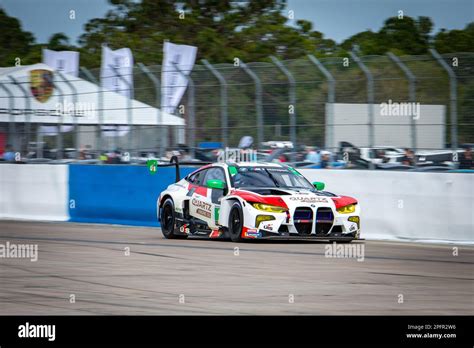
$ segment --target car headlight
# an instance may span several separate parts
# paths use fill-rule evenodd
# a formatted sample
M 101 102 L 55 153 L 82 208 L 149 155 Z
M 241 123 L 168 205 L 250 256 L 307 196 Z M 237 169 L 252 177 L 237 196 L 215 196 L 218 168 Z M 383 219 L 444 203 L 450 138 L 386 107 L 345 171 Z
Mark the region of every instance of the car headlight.
M 347 214 L 355 212 L 355 204 L 350 204 L 343 207 L 338 208 L 337 211 L 339 213 L 343 214 Z
M 353 222 L 357 224 L 357 228 L 360 229 L 360 217 L 358 216 L 352 216 L 348 218 L 348 222 L 349 221 Z
M 261 203 L 252 203 L 252 205 L 255 209 L 267 212 L 276 213 L 283 213 L 287 211 L 289 209 L 277 206 L 269 205 Z

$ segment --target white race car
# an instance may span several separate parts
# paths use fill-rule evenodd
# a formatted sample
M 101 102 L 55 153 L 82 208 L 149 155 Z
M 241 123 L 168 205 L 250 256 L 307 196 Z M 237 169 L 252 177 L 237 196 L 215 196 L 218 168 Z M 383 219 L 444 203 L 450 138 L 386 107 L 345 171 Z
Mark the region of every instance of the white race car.
M 349 241 L 360 238 L 360 208 L 358 202 L 353 198 L 324 191 L 324 184 L 319 182 L 311 183 L 292 167 L 277 163 L 247 163 L 216 163 L 204 166 L 173 184 L 160 194 L 157 203 L 157 214 L 165 238 L 184 238 L 194 235 L 208 236 L 210 238 L 230 238 L 234 243 L 249 239 L 320 239 L 332 241 Z

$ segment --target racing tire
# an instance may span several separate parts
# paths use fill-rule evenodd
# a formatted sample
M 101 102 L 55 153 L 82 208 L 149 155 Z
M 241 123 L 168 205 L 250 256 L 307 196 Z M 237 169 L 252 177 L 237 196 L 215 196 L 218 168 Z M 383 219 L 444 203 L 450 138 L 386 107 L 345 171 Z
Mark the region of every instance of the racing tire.
M 243 242 L 242 233 L 243 227 L 244 225 L 242 208 L 240 202 L 234 202 L 230 210 L 228 226 L 229 226 L 228 230 L 229 232 L 230 238 L 232 242 Z
M 171 198 L 167 198 L 163 205 L 161 209 L 161 228 L 163 235 L 166 239 L 183 239 L 188 237 L 184 235 L 177 235 L 175 229 L 175 216 L 176 218 L 174 203 Z

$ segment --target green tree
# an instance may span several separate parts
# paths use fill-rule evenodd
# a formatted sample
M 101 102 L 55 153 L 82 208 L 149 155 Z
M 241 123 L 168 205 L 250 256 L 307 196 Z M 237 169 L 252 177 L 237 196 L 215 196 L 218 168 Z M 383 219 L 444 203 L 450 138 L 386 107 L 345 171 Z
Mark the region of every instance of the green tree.
M 199 46 L 198 59 L 205 58 L 213 62 L 231 62 L 235 56 L 245 61 L 266 60 L 271 53 L 284 58 L 296 58 L 315 50 L 321 50 L 326 53 L 331 53 L 337 49 L 336 43 L 323 37 L 322 33 L 313 30 L 311 22 L 299 20 L 296 27 L 287 26 L 287 19 L 283 14 L 285 0 L 269 0 L 253 2 L 216 1 L 212 0 L 190 1 L 181 4 L 171 1 L 144 0 L 140 3 L 129 0 L 110 0 L 114 7 L 104 18 L 91 20 L 85 27 L 85 32 L 80 39 L 81 48 L 91 57 L 90 64 L 98 64 L 101 44 L 105 43 L 114 48 L 129 46 L 134 53 L 135 60 L 148 64 L 156 64 L 161 62 L 163 40 Z
M 402 18 L 394 17 L 389 18 L 385 21 L 383 26 L 378 32 L 366 31 L 353 35 L 342 43 L 341 47 L 346 50 L 352 49 L 352 45 L 357 44 L 363 54 L 371 55 L 374 54 L 385 54 L 387 51 L 392 50 L 405 54 L 425 54 L 429 48 L 430 34 L 433 25 L 430 18 L 426 17 L 420 17 L 416 19 L 406 16 Z
M 14 66 L 16 57 L 20 58 L 22 63 L 24 58 L 29 52 L 35 40 L 31 33 L 23 30 L 20 23 L 16 18 L 8 16 L 8 15 L 4 10 L 0 8 L 0 48 L 1 46 L 0 55 L 0 66 Z
M 76 48 L 70 45 L 68 36 L 63 33 L 56 33 L 51 36 L 47 45 L 48 49 L 59 51 L 64 50 L 70 50 Z
M 455 30 L 447 31 L 446 29 L 442 29 L 434 38 L 434 46 L 437 51 L 441 53 L 458 52 L 474 52 L 474 22 L 469 23 L 464 30 Z

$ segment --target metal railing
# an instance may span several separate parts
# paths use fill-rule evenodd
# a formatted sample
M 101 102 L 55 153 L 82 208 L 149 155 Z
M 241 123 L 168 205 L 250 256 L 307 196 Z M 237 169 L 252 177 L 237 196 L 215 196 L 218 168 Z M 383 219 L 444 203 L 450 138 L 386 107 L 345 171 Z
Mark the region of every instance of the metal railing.
M 413 149 L 420 149 L 420 137 L 430 137 L 433 126 L 444 127 L 445 147 L 457 148 L 459 144 L 474 143 L 474 53 L 439 54 L 433 50 L 427 55 L 398 57 L 392 54 L 360 57 L 352 51 L 349 57 L 327 57 L 318 59 L 311 55 L 300 59 L 281 61 L 272 56 L 265 62 L 230 64 L 212 64 L 205 60 L 195 65 L 191 73 L 187 75 L 188 85 L 176 115 L 184 119 L 186 126 L 185 142 L 192 150 L 202 142 L 219 142 L 224 146 L 236 147 L 242 136 L 252 135 L 258 144 L 271 140 L 289 140 L 298 145 L 309 145 L 334 150 L 338 147 L 334 137 L 336 127 L 351 127 L 364 130 L 369 136 L 364 140 L 367 146 L 378 146 L 373 129 L 382 122 L 373 112 L 373 108 L 368 108 L 368 122 L 336 123 L 334 113 L 334 103 L 363 104 L 378 104 L 393 101 L 445 106 L 447 116 L 443 124 L 416 123 L 413 119 L 407 128 Z M 17 111 L 10 111 L 9 122 L 0 123 L 0 127 L 8 136 L 8 141 L 16 151 L 26 152 L 30 141 L 37 135 L 37 142 L 45 142 L 56 148 L 59 157 L 66 148 L 77 148 L 88 145 L 99 152 L 120 148 L 130 153 L 150 151 L 161 154 L 182 141 L 173 128 L 159 125 L 161 121 L 161 100 L 160 85 L 162 69 L 160 65 L 145 66 L 139 63 L 133 70 L 134 98 L 149 105 L 150 118 L 156 119 L 156 125 L 133 126 L 128 136 L 104 137 L 101 129 L 105 115 L 125 108 L 129 126 L 134 116 L 132 103 L 104 108 L 104 101 L 110 91 L 100 88 L 94 92 L 77 89 L 76 83 L 84 79 L 98 85 L 100 73 L 99 69 L 82 69 L 78 79 L 66 80 L 62 74 L 55 74 L 54 82 L 56 89 L 53 96 L 59 103 L 67 99 L 74 103 L 80 95 L 94 94 L 95 110 L 98 114 L 99 124 L 88 126 L 75 124 L 72 132 L 52 136 L 42 135 L 40 124 L 31 123 L 27 113 L 24 124 L 13 122 L 18 115 Z M 14 110 L 20 97 L 25 99 L 28 105 L 31 95 L 27 81 L 11 77 L 0 81 L 0 91 L 4 90 L 9 110 Z M 393 128 L 394 132 L 400 131 L 396 124 L 384 122 L 384 126 Z

